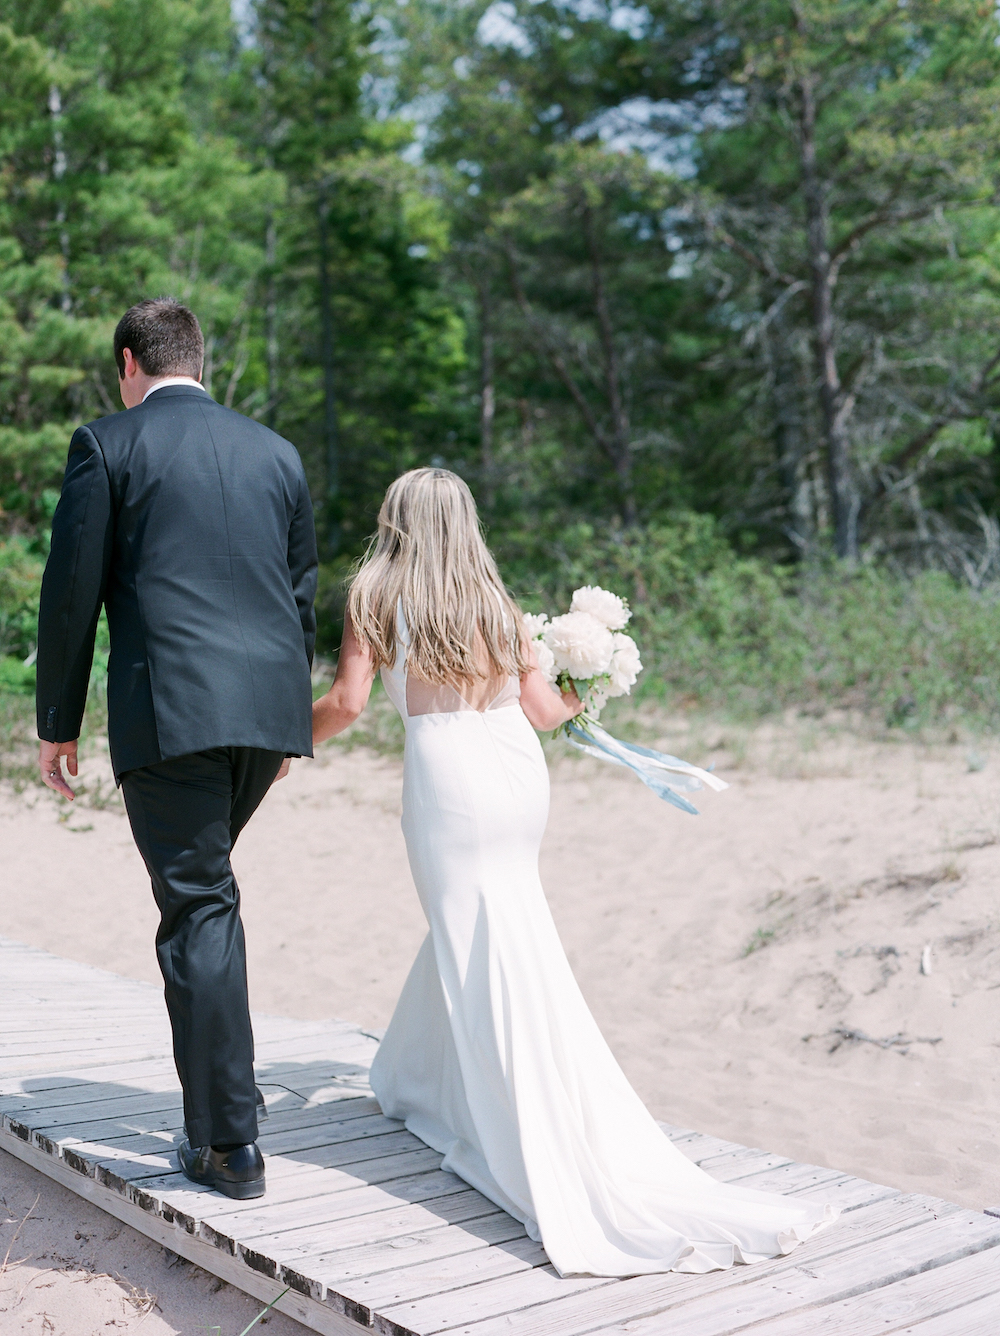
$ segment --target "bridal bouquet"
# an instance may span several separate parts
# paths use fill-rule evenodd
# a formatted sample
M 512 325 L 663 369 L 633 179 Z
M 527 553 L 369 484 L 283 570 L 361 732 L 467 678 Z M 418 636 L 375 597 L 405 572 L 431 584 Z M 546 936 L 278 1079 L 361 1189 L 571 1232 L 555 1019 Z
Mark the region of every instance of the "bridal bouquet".
M 599 714 L 609 698 L 628 695 L 642 669 L 638 644 L 623 630 L 632 615 L 625 599 L 597 586 L 583 586 L 574 592 L 569 611 L 550 620 L 547 614 L 526 614 L 525 623 L 541 670 L 547 681 L 560 691 L 574 687 L 585 708 L 581 714 L 561 727 L 571 744 L 597 758 L 629 768 L 662 799 L 693 815 L 697 810 L 680 792 L 695 791 L 706 785 L 719 792 L 729 786 L 715 776 L 675 757 L 616 739 L 598 725 Z

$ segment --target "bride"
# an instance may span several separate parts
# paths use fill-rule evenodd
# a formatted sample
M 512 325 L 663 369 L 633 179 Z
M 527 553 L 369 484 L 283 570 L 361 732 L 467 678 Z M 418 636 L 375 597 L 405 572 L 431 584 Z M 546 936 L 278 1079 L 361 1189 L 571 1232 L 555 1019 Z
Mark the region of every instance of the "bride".
M 405 473 L 390 486 L 379 514 L 378 533 L 351 586 L 343 646 L 333 687 L 314 705 L 314 739 L 319 743 L 346 728 L 364 709 L 377 670 L 406 727 L 402 824 L 411 868 L 429 928 L 372 1067 L 371 1084 L 383 1110 L 444 1156 L 443 1165 L 526 1225 L 560 1273 L 623 1276 L 667 1271 L 704 1272 L 785 1253 L 837 1215 L 833 1208 L 716 1182 L 673 1146 L 634 1093 L 596 1026 L 570 969 L 543 894 L 537 863 L 549 802 L 547 768 L 535 730 L 552 730 L 583 708 L 574 693 L 557 694 L 540 673 L 517 605 L 506 591 L 480 532 L 474 500 L 464 481 L 447 470 L 424 468 Z

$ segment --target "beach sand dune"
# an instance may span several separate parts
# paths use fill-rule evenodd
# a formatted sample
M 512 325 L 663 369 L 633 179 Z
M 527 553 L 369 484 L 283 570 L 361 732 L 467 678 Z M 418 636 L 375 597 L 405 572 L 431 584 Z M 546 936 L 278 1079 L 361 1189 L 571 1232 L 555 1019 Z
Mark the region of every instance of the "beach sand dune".
M 995 1135 L 1000 1098 L 1000 918 L 996 889 L 1000 847 L 1000 754 L 986 746 L 878 742 L 802 721 L 741 732 L 675 722 L 662 725 L 662 745 L 702 765 L 713 760 L 732 788 L 697 796 L 702 815 L 691 818 L 663 804 L 627 774 L 558 753 L 541 871 L 557 923 L 583 990 L 626 1073 L 658 1118 L 979 1209 L 1000 1203 L 1000 1152 Z M 385 1025 L 424 930 L 399 831 L 401 764 L 367 751 L 328 747 L 317 761 L 294 762 L 290 778 L 274 788 L 240 842 L 234 859 L 243 893 L 252 1005 L 260 1011 L 309 1018 L 340 1016 L 374 1028 Z M 4 852 L 4 935 L 132 977 L 157 980 L 152 945 L 156 912 L 119 803 L 63 810 L 45 793 L 0 796 L 0 838 Z M 89 769 L 110 793 L 100 757 Z

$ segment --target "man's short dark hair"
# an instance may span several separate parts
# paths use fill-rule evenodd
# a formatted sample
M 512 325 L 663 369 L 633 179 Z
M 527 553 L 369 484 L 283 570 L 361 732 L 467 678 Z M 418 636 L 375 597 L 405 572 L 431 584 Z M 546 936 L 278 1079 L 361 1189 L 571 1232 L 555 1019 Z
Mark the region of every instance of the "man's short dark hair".
M 204 358 L 204 340 L 197 318 L 191 310 L 173 298 L 146 299 L 131 307 L 119 321 L 114 336 L 114 352 L 120 378 L 125 374 L 124 349 L 129 348 L 143 373 L 149 376 L 180 375 L 200 379 Z

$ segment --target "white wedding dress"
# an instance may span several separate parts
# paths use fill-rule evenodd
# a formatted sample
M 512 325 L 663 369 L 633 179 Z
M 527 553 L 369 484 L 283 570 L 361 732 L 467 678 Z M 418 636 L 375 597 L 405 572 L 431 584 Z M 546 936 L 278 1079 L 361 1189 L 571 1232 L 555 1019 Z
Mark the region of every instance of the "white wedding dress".
M 430 929 L 410 973 L 371 1070 L 371 1085 L 383 1110 L 444 1156 L 444 1165 L 523 1223 L 560 1273 L 623 1276 L 668 1271 L 703 1272 L 786 1253 L 838 1214 L 832 1207 L 719 1183 L 692 1164 L 665 1136 L 630 1086 L 598 1029 L 569 967 L 539 881 L 538 855 L 549 806 L 548 774 L 541 746 L 519 703 L 519 683 L 511 678 L 479 709 L 453 690 L 406 678 L 406 626 L 400 617 L 396 664 L 381 676 L 406 728 L 402 821 L 412 873 Z

